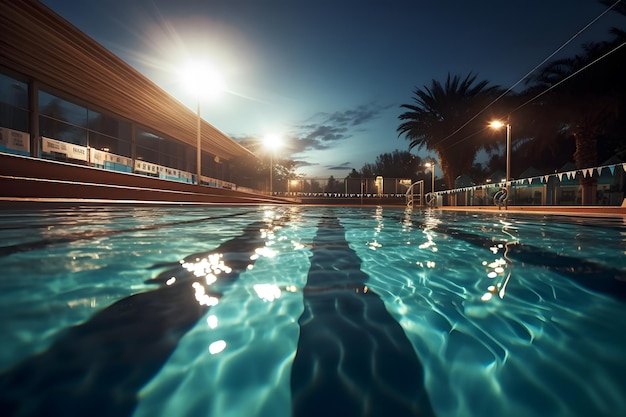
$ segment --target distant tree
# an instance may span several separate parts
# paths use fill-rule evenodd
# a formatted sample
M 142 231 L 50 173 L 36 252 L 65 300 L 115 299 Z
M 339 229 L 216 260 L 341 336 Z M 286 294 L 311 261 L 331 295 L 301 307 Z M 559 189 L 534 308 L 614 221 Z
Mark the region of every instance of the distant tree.
M 414 89 L 414 104 L 404 104 L 400 107 L 408 110 L 398 117 L 402 122 L 397 129 L 399 136 L 403 135 L 410 141 L 408 150 L 425 148 L 436 152 L 448 187 L 453 187 L 455 178 L 463 173 L 469 173 L 478 150 L 482 148 L 489 149 L 497 145 L 491 140 L 486 140 L 485 136 L 475 134 L 485 129 L 486 121 L 481 117 L 475 117 L 498 97 L 502 90 L 496 86 L 490 86 L 488 81 L 476 81 L 477 76 L 470 73 L 462 80 L 458 75 L 453 77 L 449 73 L 445 83 L 432 79 L 430 86 Z
M 266 189 L 270 176 L 270 165 L 273 169 L 272 178 L 274 191 L 284 191 L 288 190 L 287 181 L 299 178 L 295 172 L 296 166 L 296 162 L 289 159 L 277 159 L 270 162 L 269 156 L 265 158 L 255 158 L 251 156 L 237 157 L 231 161 L 231 173 L 232 181 L 240 185 L 258 189 Z
M 362 178 L 362 173 L 353 168 L 351 172 L 347 175 L 347 178 Z
M 343 191 L 340 183 L 331 175 L 328 179 L 327 184 L 324 190 L 324 192 L 332 193 L 341 192 Z
M 490 175 L 490 170 L 489 166 L 485 168 L 482 164 L 478 163 L 474 163 L 470 171 L 470 175 L 473 180 L 478 184 L 483 184 Z
M 374 178 L 377 174 L 378 176 L 376 167 L 374 163 L 365 163 L 362 168 L 361 171 L 363 177 L 368 178 Z
M 264 163 L 259 159 L 249 156 L 235 157 L 230 163 L 231 181 L 241 186 L 249 187 L 255 189 L 264 189 L 269 179 L 269 171 L 266 171 Z
M 280 159 L 273 161 L 273 170 L 274 168 L 273 177 L 273 189 L 277 191 L 287 191 L 288 189 L 287 182 L 293 179 L 297 179 L 299 177 L 295 172 L 296 166 L 296 162 L 292 160 L 288 159 Z
M 395 150 L 391 153 L 383 153 L 378 156 L 373 164 L 365 164 L 361 171 L 370 173 L 369 177 L 380 176 L 391 178 L 407 178 L 412 179 L 416 178 L 417 173 L 424 170 L 422 159 L 418 156 L 412 154 L 408 151 Z

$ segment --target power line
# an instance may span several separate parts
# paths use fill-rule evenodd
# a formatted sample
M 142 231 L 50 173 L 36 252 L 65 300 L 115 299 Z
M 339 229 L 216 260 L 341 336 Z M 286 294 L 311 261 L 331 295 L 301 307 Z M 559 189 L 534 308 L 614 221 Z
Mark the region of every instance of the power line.
M 523 107 L 537 99 L 547 93 L 554 88 L 565 82 L 571 78 L 595 64 L 626 45 L 626 41 L 592 61 L 556 83 L 527 101 L 522 104 L 509 113 L 513 113 Z
M 618 0 L 581 29 L 574 35 L 519 80 L 482 109 L 453 132 L 441 140 L 440 143 L 444 142 L 449 139 L 478 117 L 506 95 L 538 69 L 568 45 L 581 34 L 619 4 L 622 0 Z M 586 65 L 582 68 L 536 96 L 510 112 L 511 114 L 524 106 L 535 100 L 555 87 L 570 78 L 599 61 L 611 53 L 625 45 L 621 44 L 613 50 L 607 53 L 601 57 Z M 480 131 L 463 138 L 450 146 L 463 142 L 479 133 Z

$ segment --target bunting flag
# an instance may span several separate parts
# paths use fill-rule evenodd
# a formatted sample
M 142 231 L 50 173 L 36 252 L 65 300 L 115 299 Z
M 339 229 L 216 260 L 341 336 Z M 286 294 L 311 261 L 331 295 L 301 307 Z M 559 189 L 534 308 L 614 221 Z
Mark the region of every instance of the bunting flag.
M 539 180 L 540 183 L 548 183 L 550 178 L 554 176 L 561 182 L 563 181 L 563 176 L 570 180 L 575 179 L 577 175 L 581 175 L 585 178 L 594 176 L 594 170 L 600 176 L 604 168 L 608 168 L 611 174 L 614 175 L 616 167 L 620 164 L 626 173 L 626 163 L 621 163 L 619 164 L 609 165 L 565 172 L 559 172 L 552 174 L 547 174 L 542 176 L 525 178 L 512 180 L 510 182 L 511 185 L 525 184 L 527 182 L 532 185 L 535 180 Z M 437 195 L 454 194 L 461 192 L 465 192 L 479 190 L 487 190 L 494 187 L 499 188 L 506 187 L 507 183 L 503 182 L 490 184 L 473 186 L 441 191 L 436 193 Z

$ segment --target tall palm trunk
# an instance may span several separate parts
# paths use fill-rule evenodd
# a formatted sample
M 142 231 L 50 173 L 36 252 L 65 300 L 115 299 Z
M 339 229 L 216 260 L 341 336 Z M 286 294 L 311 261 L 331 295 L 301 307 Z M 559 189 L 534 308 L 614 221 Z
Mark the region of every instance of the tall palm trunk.
M 579 129 L 574 135 L 576 146 L 576 150 L 574 154 L 574 160 L 578 169 L 583 169 L 593 167 L 597 164 L 598 157 L 597 148 L 597 135 L 585 129 Z M 580 183 L 582 190 L 582 205 L 595 205 L 597 201 L 596 195 L 597 189 L 597 177 L 581 175 L 580 179 Z

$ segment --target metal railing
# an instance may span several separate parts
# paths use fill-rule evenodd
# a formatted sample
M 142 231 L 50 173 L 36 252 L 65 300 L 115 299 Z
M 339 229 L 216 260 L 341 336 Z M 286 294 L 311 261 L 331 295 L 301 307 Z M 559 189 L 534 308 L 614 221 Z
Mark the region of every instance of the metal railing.
M 459 206 L 481 206 L 494 205 L 504 208 L 508 205 L 537 206 L 573 206 L 582 205 L 582 191 L 581 178 L 596 178 L 594 201 L 591 205 L 606 206 L 620 206 L 624 200 L 626 192 L 626 162 L 589 168 L 566 171 L 532 177 L 513 179 L 508 184 L 504 182 L 469 186 L 435 192 L 436 196 L 446 205 Z
M 415 206 L 415 189 L 417 186 L 418 190 L 417 197 L 418 205 L 423 205 L 424 197 L 424 183 L 423 179 L 418 181 L 411 184 L 409 188 L 405 194 L 406 198 L 406 205 L 411 208 Z

